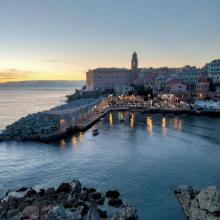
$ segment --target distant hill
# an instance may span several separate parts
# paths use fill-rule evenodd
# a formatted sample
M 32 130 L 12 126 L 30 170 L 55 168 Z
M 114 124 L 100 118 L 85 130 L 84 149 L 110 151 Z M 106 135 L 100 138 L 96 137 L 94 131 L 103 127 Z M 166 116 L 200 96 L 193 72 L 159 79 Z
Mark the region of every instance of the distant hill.
M 70 81 L 66 80 L 38 80 L 36 81 L 24 81 L 14 82 L 0 83 L 0 87 L 80 87 L 80 88 L 87 83 L 83 80 Z

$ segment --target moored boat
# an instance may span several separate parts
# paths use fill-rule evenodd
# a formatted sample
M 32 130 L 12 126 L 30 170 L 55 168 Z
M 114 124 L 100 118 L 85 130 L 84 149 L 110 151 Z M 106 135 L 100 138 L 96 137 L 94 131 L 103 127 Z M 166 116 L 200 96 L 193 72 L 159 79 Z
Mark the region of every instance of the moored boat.
M 99 134 L 99 133 L 98 129 L 94 129 L 92 133 L 94 137 L 95 136 Z

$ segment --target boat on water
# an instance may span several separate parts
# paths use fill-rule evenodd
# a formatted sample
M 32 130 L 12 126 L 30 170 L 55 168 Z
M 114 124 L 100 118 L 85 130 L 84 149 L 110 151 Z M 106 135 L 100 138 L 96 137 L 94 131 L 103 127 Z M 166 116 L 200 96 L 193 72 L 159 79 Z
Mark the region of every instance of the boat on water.
M 95 136 L 99 134 L 99 133 L 98 129 L 94 129 L 92 133 L 94 137 Z

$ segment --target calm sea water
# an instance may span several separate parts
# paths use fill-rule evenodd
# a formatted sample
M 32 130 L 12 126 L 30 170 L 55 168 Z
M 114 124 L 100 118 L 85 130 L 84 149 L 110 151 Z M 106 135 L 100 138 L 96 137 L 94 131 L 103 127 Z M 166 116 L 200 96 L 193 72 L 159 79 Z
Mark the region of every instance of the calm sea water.
M 141 220 L 159 220 L 163 219 L 172 220 L 181 220 L 186 219 L 173 194 L 173 188 L 178 185 L 190 184 L 199 188 L 214 184 L 219 186 L 220 180 L 219 170 L 220 164 L 220 119 L 204 117 L 163 117 L 159 115 L 150 115 L 135 113 L 130 120 L 126 112 L 123 113 L 113 113 L 106 116 L 104 120 L 96 124 L 100 132 L 98 136 L 92 137 L 92 128 L 84 133 L 80 133 L 57 143 L 47 144 L 28 142 L 7 142 L 0 143 L 0 196 L 4 194 L 7 189 L 26 185 L 40 187 L 53 186 L 63 181 L 69 181 L 75 178 L 80 179 L 85 185 L 94 186 L 103 191 L 109 189 L 118 189 L 122 194 L 123 199 L 127 202 L 131 203 L 138 208 Z M 0 96 L 1 110 L 1 128 L 21 115 L 44 108 L 50 107 L 59 102 L 61 93 L 66 91 L 57 89 L 46 92 L 42 90 L 21 92 L 16 90 L 8 92 L 2 91 Z M 125 118 L 124 122 L 120 123 L 121 116 Z

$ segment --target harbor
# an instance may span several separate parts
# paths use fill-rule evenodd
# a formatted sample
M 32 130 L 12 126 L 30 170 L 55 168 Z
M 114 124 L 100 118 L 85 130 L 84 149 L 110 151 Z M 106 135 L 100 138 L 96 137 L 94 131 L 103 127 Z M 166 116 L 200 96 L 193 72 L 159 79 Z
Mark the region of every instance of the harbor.
M 159 101 L 144 101 L 139 97 L 132 96 L 128 97 L 122 97 L 114 97 L 91 99 L 84 99 L 76 100 L 72 102 L 52 108 L 50 110 L 32 114 L 22 118 L 11 125 L 7 126 L 5 130 L 0 135 L 0 141 L 6 141 L 15 140 L 22 141 L 26 141 L 30 140 L 34 141 L 47 142 L 55 141 L 77 132 L 84 132 L 108 113 L 115 111 L 140 112 L 146 114 L 162 114 L 163 116 L 170 115 L 206 116 L 211 117 L 220 117 L 220 110 L 209 108 L 204 109 L 198 108 L 191 109 L 190 106 L 184 103 L 177 105 L 170 104 Z

